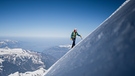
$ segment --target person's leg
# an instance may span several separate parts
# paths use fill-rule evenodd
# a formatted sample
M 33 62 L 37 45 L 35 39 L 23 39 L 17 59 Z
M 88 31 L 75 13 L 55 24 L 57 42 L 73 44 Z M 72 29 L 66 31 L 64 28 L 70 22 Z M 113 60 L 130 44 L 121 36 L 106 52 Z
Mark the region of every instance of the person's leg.
M 75 45 L 75 38 L 73 38 L 72 48 L 71 46 L 72 49 Z

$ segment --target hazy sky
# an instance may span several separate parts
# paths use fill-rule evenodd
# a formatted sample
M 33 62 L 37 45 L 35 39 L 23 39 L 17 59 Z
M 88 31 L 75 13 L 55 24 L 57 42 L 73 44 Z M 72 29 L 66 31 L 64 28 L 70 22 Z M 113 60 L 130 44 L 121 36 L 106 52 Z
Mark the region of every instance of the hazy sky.
M 80 34 L 84 37 L 85 37 L 97 27 L 98 27 L 100 23 L 101 23 L 117 9 L 125 0 L 0 0 L 0 36 L 19 37 L 70 37 L 70 35 L 74 28 L 77 28 L 79 34 Z

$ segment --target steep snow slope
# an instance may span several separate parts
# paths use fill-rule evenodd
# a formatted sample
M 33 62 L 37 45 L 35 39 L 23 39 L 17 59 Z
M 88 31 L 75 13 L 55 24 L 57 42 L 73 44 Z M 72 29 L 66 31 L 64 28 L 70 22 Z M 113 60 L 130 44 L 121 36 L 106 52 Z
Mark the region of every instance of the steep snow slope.
M 107 19 L 94 31 L 87 37 L 71 50 L 59 60 L 46 72 L 45 76 L 135 76 L 135 0 L 128 0 L 117 10 Z

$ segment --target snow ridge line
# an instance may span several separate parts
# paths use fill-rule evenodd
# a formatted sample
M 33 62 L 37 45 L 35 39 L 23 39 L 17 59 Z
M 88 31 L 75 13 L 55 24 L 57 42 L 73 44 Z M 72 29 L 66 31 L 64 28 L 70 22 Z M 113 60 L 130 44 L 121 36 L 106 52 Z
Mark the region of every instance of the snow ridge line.
M 94 29 L 91 33 L 87 35 L 84 39 L 86 38 L 97 29 L 108 20 L 119 10 L 131 0 L 127 0 L 117 9 L 115 10 L 117 11 L 115 11 L 106 19 L 100 24 L 99 25 L 98 27 Z

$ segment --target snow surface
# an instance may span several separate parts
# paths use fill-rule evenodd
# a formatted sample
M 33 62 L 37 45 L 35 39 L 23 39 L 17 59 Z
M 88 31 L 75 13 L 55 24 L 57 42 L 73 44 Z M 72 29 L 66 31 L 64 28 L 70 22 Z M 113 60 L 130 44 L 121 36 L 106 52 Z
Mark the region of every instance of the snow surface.
M 32 72 L 28 72 L 22 73 L 16 72 L 12 74 L 8 75 L 11 76 L 43 76 L 45 74 L 46 70 L 43 68 L 41 68 L 37 70 Z

